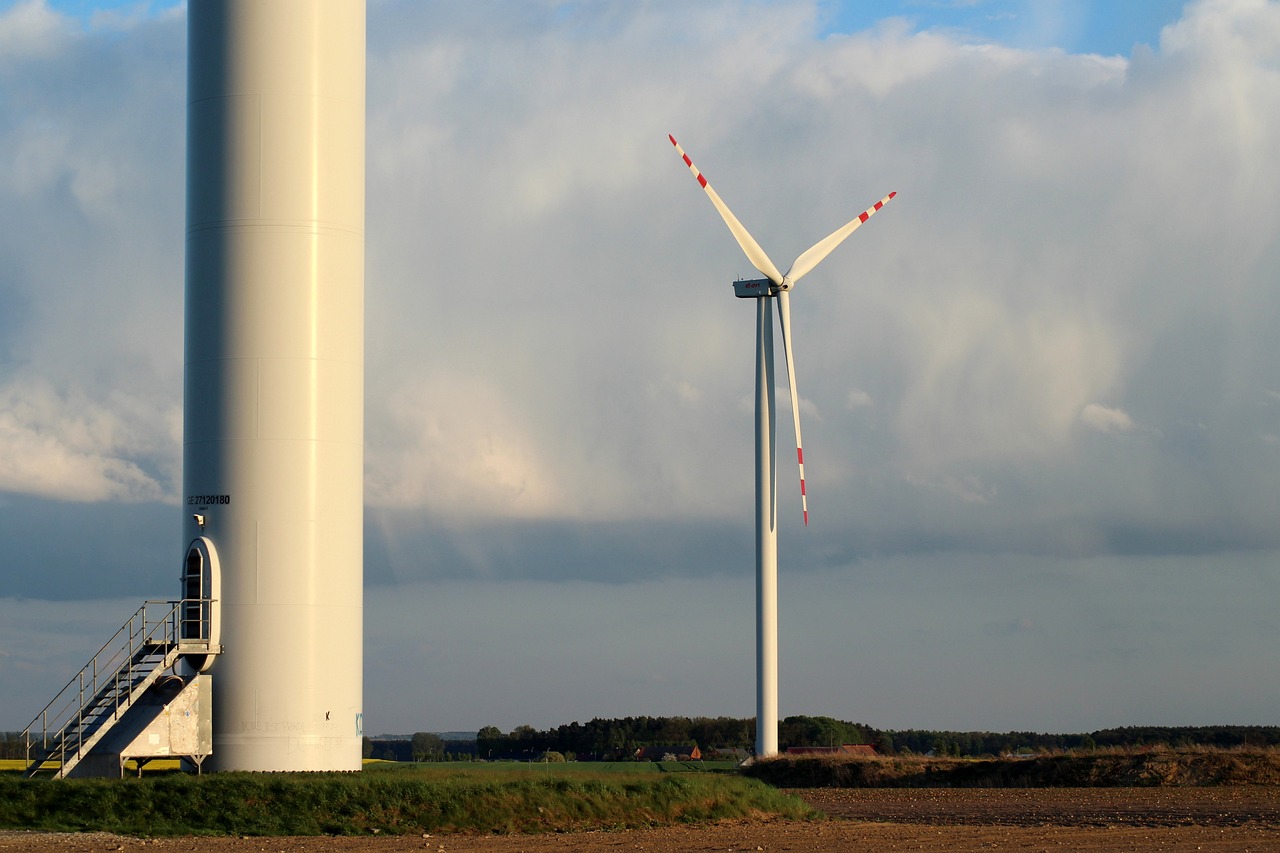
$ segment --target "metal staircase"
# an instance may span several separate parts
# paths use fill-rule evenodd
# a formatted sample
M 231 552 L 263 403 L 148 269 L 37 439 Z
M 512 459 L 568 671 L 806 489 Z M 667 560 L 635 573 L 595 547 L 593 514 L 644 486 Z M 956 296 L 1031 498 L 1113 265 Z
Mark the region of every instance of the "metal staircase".
M 48 771 L 56 778 L 66 778 L 166 670 L 172 669 L 182 656 L 218 654 L 222 649 L 208 641 L 209 599 L 186 599 L 177 601 L 147 601 L 40 712 L 23 733 L 28 765 L 24 775 L 29 778 Z

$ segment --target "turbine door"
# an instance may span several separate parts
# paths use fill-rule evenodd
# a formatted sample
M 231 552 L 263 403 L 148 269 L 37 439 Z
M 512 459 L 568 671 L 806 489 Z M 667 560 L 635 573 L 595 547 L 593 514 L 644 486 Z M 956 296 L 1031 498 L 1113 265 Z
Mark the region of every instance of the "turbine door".
M 208 630 L 208 606 L 206 562 L 200 548 L 192 546 L 188 551 L 182 583 L 182 592 L 180 638 L 184 640 L 198 641 L 207 640 Z
M 218 650 L 220 628 L 219 621 L 220 569 L 216 549 L 207 537 L 199 537 L 191 542 L 185 559 L 182 579 L 182 599 L 179 605 L 179 640 L 185 643 L 198 643 L 207 647 L 213 654 L 198 653 L 183 656 L 187 663 L 196 671 L 205 671 L 210 667 Z

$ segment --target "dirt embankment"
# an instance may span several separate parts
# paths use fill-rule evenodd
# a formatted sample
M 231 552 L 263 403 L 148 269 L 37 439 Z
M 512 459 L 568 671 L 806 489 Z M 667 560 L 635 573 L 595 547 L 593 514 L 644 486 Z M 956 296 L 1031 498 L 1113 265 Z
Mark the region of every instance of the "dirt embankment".
M 1280 751 L 1270 750 L 1160 750 L 1062 754 L 1020 758 L 984 759 L 929 758 L 920 756 L 863 758 L 816 756 L 784 756 L 757 762 L 744 772 L 773 786 L 785 788 L 891 788 L 952 787 L 981 788 L 1220 786 L 1257 785 L 1280 785 Z
M 1280 833 L 1280 786 L 1250 786 L 1210 787 L 1078 788 L 929 788 L 815 789 L 791 791 L 832 819 L 934 826 L 1103 827 L 1251 827 Z

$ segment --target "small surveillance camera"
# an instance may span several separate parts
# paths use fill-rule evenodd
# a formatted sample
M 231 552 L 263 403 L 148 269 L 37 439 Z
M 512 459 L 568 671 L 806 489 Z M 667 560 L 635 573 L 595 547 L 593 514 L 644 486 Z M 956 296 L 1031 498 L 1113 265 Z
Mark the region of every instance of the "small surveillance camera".
M 205 526 L 205 516 L 197 513 L 192 515 L 193 519 L 202 531 Z

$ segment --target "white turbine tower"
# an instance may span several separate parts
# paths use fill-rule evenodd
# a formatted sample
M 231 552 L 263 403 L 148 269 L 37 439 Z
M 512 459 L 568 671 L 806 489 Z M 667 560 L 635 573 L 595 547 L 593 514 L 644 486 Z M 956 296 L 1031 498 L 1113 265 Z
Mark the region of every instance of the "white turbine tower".
M 777 299 L 797 449 L 802 509 L 806 526 L 808 519 L 798 397 L 796 387 L 789 305 L 789 290 L 872 215 L 897 194 L 891 193 L 800 255 L 783 275 L 717 194 L 672 135 L 669 139 L 706 193 L 753 266 L 768 278 L 734 282 L 736 297 L 757 299 L 755 436 L 756 440 L 756 559 L 757 597 L 757 717 L 756 756 L 765 757 L 777 754 L 778 702 L 777 656 L 777 493 L 775 471 L 776 442 L 774 436 L 776 420 L 771 298 Z
M 183 539 L 189 549 L 185 564 L 195 592 L 205 572 L 221 616 L 222 654 L 211 664 L 213 763 L 218 770 L 276 771 L 360 770 L 363 723 L 363 481 L 366 0 L 189 0 L 189 20 Z

